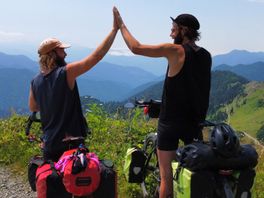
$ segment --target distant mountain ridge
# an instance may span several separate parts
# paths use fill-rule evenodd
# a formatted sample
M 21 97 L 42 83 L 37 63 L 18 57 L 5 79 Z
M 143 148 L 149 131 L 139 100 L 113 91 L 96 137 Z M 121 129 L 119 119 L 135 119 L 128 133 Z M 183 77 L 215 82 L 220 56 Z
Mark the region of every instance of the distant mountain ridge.
M 243 94 L 243 89 L 244 91 L 243 85 L 249 82 L 247 79 L 229 71 L 213 71 L 212 74 L 211 87 L 210 100 L 209 113 L 213 114 L 220 106 L 230 102 L 239 94 Z M 160 81 L 139 92 L 135 94 L 130 96 L 126 101 L 133 101 L 135 97 L 136 98 L 147 100 L 152 99 L 161 99 L 162 95 L 163 83 L 165 82 L 161 81 Z
M 109 52 L 103 59 L 104 62 L 108 62 L 114 64 L 127 66 L 138 67 L 146 71 L 151 72 L 156 75 L 160 75 L 164 74 L 166 70 L 167 62 L 165 58 L 152 58 L 141 56 L 133 56 L 111 55 Z M 232 66 L 240 64 L 251 64 L 259 61 L 264 62 L 264 52 L 253 52 L 245 50 L 240 50 L 236 49 L 226 53 L 213 56 L 213 68 L 220 65 L 225 64 Z M 79 60 L 85 57 L 93 51 L 93 49 L 83 47 L 73 46 L 67 50 L 68 55 L 66 60 L 73 61 Z M 23 52 L 27 57 L 31 57 L 32 60 L 37 60 L 37 54 L 34 45 Z M 22 52 L 21 50 L 14 50 L 12 47 L 12 54 L 21 54 Z M 2 47 L 1 50 L 4 51 L 5 47 Z M 0 56 L 0 63 L 1 61 L 1 54 Z M 11 49 L 7 50 L 11 52 Z M 33 62 L 37 63 L 36 61 Z
M 86 79 L 98 81 L 111 81 L 129 85 L 130 87 L 134 88 L 140 85 L 150 82 L 154 80 L 158 77 L 151 73 L 137 67 L 127 67 L 110 63 L 106 62 L 99 62 L 98 64 L 89 71 L 78 78 L 82 79 Z
M 256 63 L 245 65 L 246 64 L 241 64 L 233 66 L 227 65 L 226 64 L 220 65 L 214 68 L 214 70 L 229 71 L 230 71 L 246 78 L 249 80 L 256 81 L 264 81 L 264 62 L 254 62 Z
M 213 67 L 215 67 L 224 64 L 232 66 L 242 64 L 246 65 L 247 64 L 252 64 L 256 62 L 264 62 L 264 52 L 250 52 L 246 50 L 233 50 L 230 52 L 225 54 L 217 55 L 213 57 Z
M 38 63 L 23 55 L 10 55 L 0 52 L 0 68 L 14 68 L 23 69 L 38 70 Z
M 101 61 L 89 71 L 79 77 L 81 79 L 86 79 L 98 81 L 112 81 L 118 83 L 126 84 L 130 87 L 134 88 L 138 86 L 155 80 L 158 76 L 137 67 L 129 67 L 111 63 Z M 10 55 L 0 52 L 0 68 L 11 68 L 28 69 L 33 71 L 37 73 L 39 70 L 39 65 L 38 63 L 23 55 Z
M 118 60 L 122 60 L 117 64 L 106 62 L 105 61 L 110 57 L 107 57 L 91 70 L 78 78 L 78 82 L 81 96 L 85 95 L 89 95 L 94 98 L 100 99 L 104 102 L 109 101 L 120 101 L 127 100 L 127 98 L 140 96 L 147 88 L 149 91 L 149 97 L 156 98 L 161 97 L 161 93 L 157 90 L 161 90 L 163 85 L 164 73 L 159 77 L 151 73 L 139 68 L 137 64 L 135 67 L 121 65 L 122 61 L 125 63 L 126 59 L 129 65 L 134 64 L 130 60 L 120 56 Z M 10 55 L 0 52 L 0 69 L 9 69 L 9 71 L 5 70 L 1 70 L 2 77 L 0 78 L 1 90 L 0 104 L 3 104 L 4 110 L 0 108 L 1 115 L 2 113 L 11 107 L 20 108 L 15 101 L 19 101 L 20 97 L 27 109 L 27 102 L 29 83 L 33 76 L 38 72 L 39 68 L 38 63 L 23 55 Z M 262 68 L 263 62 L 262 60 L 263 52 L 258 53 L 245 51 L 246 50 L 234 50 L 229 54 L 221 55 L 213 57 L 214 63 L 216 63 L 218 59 L 227 64 L 213 68 L 220 71 L 222 66 L 225 70 L 230 70 L 248 79 L 255 80 L 259 77 L 264 76 Z M 250 60 L 255 61 L 259 56 L 259 60 L 251 64 L 247 65 L 241 62 L 237 65 L 227 65 L 231 62 L 248 60 L 245 57 L 251 57 Z M 232 61 L 226 58 L 228 57 L 232 57 L 236 55 L 237 57 Z M 248 70 L 249 67 L 255 72 L 254 75 Z M 243 74 L 249 74 L 254 77 L 254 79 Z M 10 94 L 14 88 L 14 95 Z M 26 82 L 23 76 L 28 78 Z M 242 54 L 245 58 L 241 58 Z M 155 61 L 155 59 L 151 59 L 151 61 Z M 110 58 L 115 58 L 112 55 Z M 21 68 L 18 73 L 18 68 Z M 135 55 L 134 58 L 138 58 Z
M 81 76 L 77 79 L 81 96 L 88 95 L 103 101 L 116 101 L 121 100 L 131 91 L 138 86 L 155 81 L 158 77 L 151 73 L 136 67 L 127 67 L 104 62 L 99 62 L 96 66 L 86 73 Z M 4 53 L 0 53 L 0 73 L 1 71 L 0 80 L 0 115 L 7 115 L 11 107 L 20 112 L 28 111 L 27 103 L 30 83 L 31 79 L 39 72 L 39 66 L 37 62 L 33 61 L 27 57 L 22 55 L 9 55 Z
M 0 114 L 1 112 L 0 117 L 4 115 L 8 115 L 9 114 L 11 109 L 15 110 L 16 112 L 23 113 L 28 112 L 28 99 L 30 83 L 31 79 L 34 77 L 35 73 L 27 69 L 5 68 L 0 68 Z

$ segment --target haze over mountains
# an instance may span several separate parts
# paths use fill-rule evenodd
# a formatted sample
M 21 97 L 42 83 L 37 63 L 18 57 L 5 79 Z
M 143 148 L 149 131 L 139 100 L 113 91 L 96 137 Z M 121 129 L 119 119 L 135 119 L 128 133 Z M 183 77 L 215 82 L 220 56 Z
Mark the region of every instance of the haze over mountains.
M 90 71 L 78 78 L 78 84 L 81 96 L 89 95 L 102 101 L 123 101 L 133 96 L 137 96 L 140 92 L 144 92 L 145 89 L 151 90 L 151 92 L 155 93 L 156 87 L 154 86 L 162 87 L 162 82 L 164 78 L 164 72 L 153 72 L 147 71 L 141 68 L 159 67 L 163 70 L 166 70 L 166 61 L 159 59 L 146 59 L 145 57 L 137 56 L 114 56 L 108 55 L 107 57 Z M 19 112 L 28 112 L 27 101 L 30 81 L 38 71 L 39 69 L 38 63 L 23 55 L 11 55 L 0 52 L 0 116 L 7 115 L 11 107 Z M 264 77 L 263 73 L 264 67 L 264 52 L 250 52 L 243 50 L 234 50 L 227 54 L 220 55 L 213 57 L 213 70 L 228 70 L 240 75 L 250 80 L 264 81 Z M 155 62 L 156 66 L 151 64 Z M 222 63 L 219 65 L 215 64 Z

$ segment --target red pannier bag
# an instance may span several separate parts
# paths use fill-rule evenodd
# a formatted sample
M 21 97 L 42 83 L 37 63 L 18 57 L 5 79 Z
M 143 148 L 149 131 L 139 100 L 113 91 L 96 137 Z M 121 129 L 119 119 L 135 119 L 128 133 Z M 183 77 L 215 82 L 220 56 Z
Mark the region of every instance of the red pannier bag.
M 89 153 L 86 148 L 79 148 L 64 152 L 64 153 L 61 157 L 56 165 L 56 169 L 63 173 L 63 183 L 67 191 L 72 194 L 76 196 L 84 196 L 91 195 L 98 187 L 100 183 L 100 171 L 99 160 L 97 156 L 93 153 Z
M 72 196 L 66 190 L 62 182 L 62 178 L 59 172 L 55 168 L 55 162 L 49 161 L 48 161 L 39 166 L 36 171 L 36 185 L 37 197 L 40 198 L 53 198 L 58 197 L 71 198 Z

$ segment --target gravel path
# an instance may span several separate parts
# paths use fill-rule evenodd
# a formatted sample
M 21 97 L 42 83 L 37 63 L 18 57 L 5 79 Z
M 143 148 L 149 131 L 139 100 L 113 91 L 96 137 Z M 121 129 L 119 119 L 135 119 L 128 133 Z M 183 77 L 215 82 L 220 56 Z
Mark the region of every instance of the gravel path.
M 35 198 L 37 197 L 35 192 L 32 191 L 27 180 L 24 179 L 24 176 L 20 175 L 16 175 L 10 172 L 8 167 L 1 167 L 0 165 L 0 197 L 3 198 Z

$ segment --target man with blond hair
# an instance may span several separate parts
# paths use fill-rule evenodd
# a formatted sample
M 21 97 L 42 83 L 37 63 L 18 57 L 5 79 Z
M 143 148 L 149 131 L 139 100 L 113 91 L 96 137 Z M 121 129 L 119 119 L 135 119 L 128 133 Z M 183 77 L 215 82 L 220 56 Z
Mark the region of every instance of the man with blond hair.
M 42 128 L 44 133 L 43 139 L 44 145 L 43 154 L 45 160 L 50 160 L 57 161 L 64 151 L 69 149 L 69 145 L 73 148 L 84 142 L 84 138 L 87 134 L 87 124 L 82 112 L 78 89 L 76 81 L 77 77 L 91 69 L 95 65 L 103 58 L 110 48 L 115 38 L 118 28 L 116 20 L 114 20 L 112 30 L 99 46 L 89 55 L 82 60 L 66 64 L 65 59 L 66 55 L 65 48 L 71 47 L 55 38 L 45 39 L 40 45 L 38 52 L 39 55 L 40 73 L 32 80 L 29 95 L 29 109 L 33 112 L 40 111 Z M 77 139 L 78 141 L 70 145 L 68 139 Z

